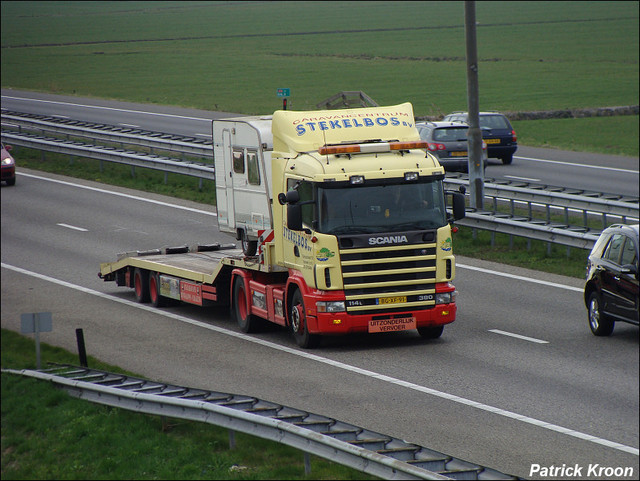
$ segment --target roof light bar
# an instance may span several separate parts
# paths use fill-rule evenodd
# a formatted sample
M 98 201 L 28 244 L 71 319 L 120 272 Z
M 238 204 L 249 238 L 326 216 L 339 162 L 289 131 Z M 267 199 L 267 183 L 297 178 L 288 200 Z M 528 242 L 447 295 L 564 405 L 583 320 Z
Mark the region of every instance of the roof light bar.
M 321 155 L 333 155 L 355 153 L 369 153 L 386 152 L 395 150 L 428 149 L 428 143 L 425 141 L 412 141 L 410 142 L 388 142 L 357 144 L 349 144 L 333 146 L 323 146 L 318 149 L 318 153 Z

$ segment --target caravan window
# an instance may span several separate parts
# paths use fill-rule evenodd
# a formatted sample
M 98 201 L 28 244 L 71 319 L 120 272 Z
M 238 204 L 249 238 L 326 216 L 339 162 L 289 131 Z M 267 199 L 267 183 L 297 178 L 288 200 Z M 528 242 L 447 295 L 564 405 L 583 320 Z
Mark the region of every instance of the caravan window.
M 239 150 L 233 149 L 233 171 L 236 173 L 245 173 L 244 158 L 244 150 Z
M 258 158 L 258 153 L 254 151 L 247 151 L 247 160 L 248 180 L 249 184 L 254 185 L 260 185 L 260 178 Z

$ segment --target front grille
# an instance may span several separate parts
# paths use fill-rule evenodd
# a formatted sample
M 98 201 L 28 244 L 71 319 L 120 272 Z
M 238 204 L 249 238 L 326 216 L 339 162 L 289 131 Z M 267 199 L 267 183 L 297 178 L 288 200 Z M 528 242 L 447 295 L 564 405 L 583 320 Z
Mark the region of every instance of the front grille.
M 347 311 L 354 314 L 389 313 L 411 310 L 432 308 L 435 304 L 436 250 L 436 245 L 431 236 L 430 242 L 422 242 L 423 235 L 416 243 L 377 247 L 341 248 L 340 253 L 341 264 Z M 363 243 L 354 243 L 355 246 Z

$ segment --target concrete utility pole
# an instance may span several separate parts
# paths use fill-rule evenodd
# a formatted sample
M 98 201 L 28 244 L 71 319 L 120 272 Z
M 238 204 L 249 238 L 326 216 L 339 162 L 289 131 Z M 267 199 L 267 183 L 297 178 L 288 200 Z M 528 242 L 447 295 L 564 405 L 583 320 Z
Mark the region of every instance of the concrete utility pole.
M 479 124 L 478 66 L 477 53 L 476 28 L 475 1 L 465 1 L 465 26 L 467 69 L 468 120 L 469 127 L 468 138 L 469 185 L 470 189 L 470 207 L 483 210 L 483 194 L 484 172 L 482 160 L 482 136 Z

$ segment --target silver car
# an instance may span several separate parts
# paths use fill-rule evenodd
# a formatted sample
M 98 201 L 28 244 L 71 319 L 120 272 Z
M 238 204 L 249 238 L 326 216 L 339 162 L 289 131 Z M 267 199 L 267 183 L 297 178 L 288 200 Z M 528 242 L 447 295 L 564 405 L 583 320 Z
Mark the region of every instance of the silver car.
M 421 139 L 428 142 L 428 147 L 430 152 L 438 157 L 439 161 L 446 171 L 457 171 L 468 172 L 468 151 L 467 134 L 469 128 L 467 124 L 459 122 L 434 122 L 433 121 L 416 123 Z M 483 168 L 486 168 L 487 160 L 487 145 L 483 140 L 482 145 L 482 152 Z

